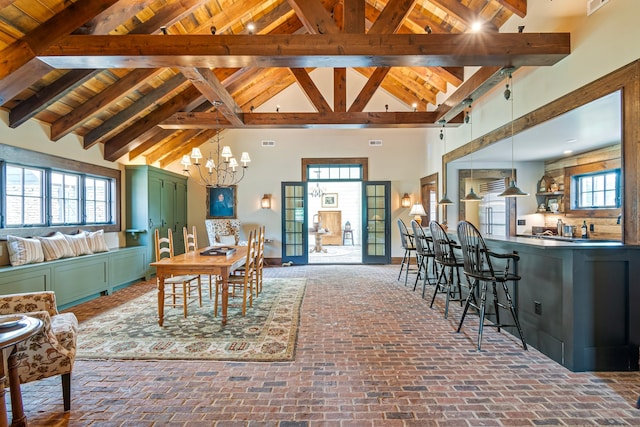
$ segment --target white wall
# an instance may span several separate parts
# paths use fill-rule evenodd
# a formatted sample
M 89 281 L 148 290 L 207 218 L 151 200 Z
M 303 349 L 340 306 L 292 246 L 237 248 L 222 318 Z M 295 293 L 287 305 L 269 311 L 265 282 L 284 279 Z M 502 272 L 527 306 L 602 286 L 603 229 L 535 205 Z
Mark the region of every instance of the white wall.
M 266 228 L 266 237 L 275 241 L 266 248 L 266 257 L 281 257 L 281 203 L 280 190 L 282 181 L 301 181 L 302 173 L 301 158 L 365 157 L 369 159 L 369 180 L 392 181 L 392 236 L 398 239 L 395 221 L 398 216 L 408 219 L 408 209 L 400 208 L 400 199 L 405 192 L 412 195 L 412 201 L 417 199 L 419 192 L 419 172 L 425 159 L 424 129 L 288 129 L 273 130 L 261 129 L 257 130 L 234 130 L 226 132 L 222 141 L 236 152 L 249 151 L 252 161 L 244 179 L 238 186 L 238 217 L 244 225 L 245 230 L 254 225 L 264 224 Z M 189 188 L 188 222 L 200 228 L 206 216 L 206 190 L 190 179 Z M 272 194 L 272 209 L 260 209 L 260 199 L 264 193 Z M 382 139 L 382 147 L 369 147 L 368 139 Z M 275 147 L 261 147 L 261 141 L 266 139 L 276 141 Z M 392 243 L 392 256 L 403 256 L 399 251 L 399 239 L 398 244 Z M 207 240 L 203 230 L 198 237 Z

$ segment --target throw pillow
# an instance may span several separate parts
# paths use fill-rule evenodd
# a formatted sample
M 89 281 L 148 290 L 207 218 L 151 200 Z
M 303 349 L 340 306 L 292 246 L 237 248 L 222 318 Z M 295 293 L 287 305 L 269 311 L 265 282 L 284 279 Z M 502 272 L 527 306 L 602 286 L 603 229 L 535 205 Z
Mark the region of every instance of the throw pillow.
M 44 255 L 46 261 L 56 260 L 57 259 L 76 256 L 69 243 L 63 234 L 59 232 L 52 234 L 54 235 L 43 237 L 36 237 L 41 242 Z
M 81 233 L 73 235 L 63 235 L 73 250 L 75 255 L 77 256 L 94 253 L 90 249 L 86 234 L 84 233 Z
M 104 230 L 99 230 L 94 232 L 85 231 L 86 236 L 88 241 L 90 250 L 94 253 L 105 252 L 109 250 L 106 244 L 104 237 Z
M 7 248 L 11 265 L 15 266 L 33 263 L 44 262 L 44 256 L 41 244 L 39 240 L 35 238 L 23 238 L 11 235 L 7 235 Z

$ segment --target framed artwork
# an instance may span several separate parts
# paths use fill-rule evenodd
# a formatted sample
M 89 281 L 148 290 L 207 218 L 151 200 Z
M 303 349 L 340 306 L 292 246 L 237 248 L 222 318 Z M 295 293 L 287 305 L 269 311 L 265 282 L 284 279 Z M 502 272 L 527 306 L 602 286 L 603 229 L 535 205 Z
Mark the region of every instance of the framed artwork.
M 324 208 L 337 208 L 338 206 L 338 194 L 336 193 L 327 193 L 322 196 L 321 203 L 321 207 Z
M 228 187 L 207 187 L 207 218 L 228 218 L 232 219 L 237 217 L 236 206 L 236 186 L 232 186 Z

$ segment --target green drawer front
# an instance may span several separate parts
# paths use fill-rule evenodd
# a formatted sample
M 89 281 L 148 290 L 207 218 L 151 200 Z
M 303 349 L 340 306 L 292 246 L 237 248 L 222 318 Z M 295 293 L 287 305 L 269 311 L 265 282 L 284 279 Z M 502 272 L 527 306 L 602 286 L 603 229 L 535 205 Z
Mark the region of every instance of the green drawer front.
M 30 268 L 7 273 L 0 274 L 0 294 L 4 295 L 17 293 L 45 291 L 51 283 L 51 270 L 48 266 L 43 268 Z
M 146 259 L 145 248 L 141 248 L 138 250 L 126 251 L 122 253 L 112 254 L 109 263 L 109 272 L 110 284 L 113 288 L 145 277 L 147 264 Z
M 57 304 L 62 305 L 108 290 L 107 269 L 107 256 L 94 258 L 80 258 L 55 267 L 53 273 L 53 286 L 56 294 Z

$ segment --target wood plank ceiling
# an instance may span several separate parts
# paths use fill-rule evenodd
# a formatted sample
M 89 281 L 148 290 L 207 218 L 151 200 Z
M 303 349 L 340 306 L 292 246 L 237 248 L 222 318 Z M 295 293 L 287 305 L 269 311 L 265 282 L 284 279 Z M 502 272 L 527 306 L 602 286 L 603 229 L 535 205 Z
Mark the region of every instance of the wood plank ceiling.
M 552 65 L 570 53 L 569 34 L 502 34 L 497 31 L 511 15 L 526 16 L 526 0 L 67 0 L 0 0 L 0 106 L 9 112 L 9 126 L 15 128 L 32 119 L 49 125 L 51 142 L 73 132 L 82 139 L 85 149 L 103 143 L 105 160 L 132 159 L 143 155 L 147 163 L 169 164 L 212 138 L 220 129 L 259 127 L 357 126 L 366 127 L 436 126 L 440 120 L 459 121 L 465 98 L 480 96 L 504 77 L 503 67 Z M 258 113 L 254 110 L 294 83 L 298 85 L 318 112 L 312 113 L 290 112 Z M 382 89 L 409 106 L 415 103 L 421 107 L 415 112 L 372 111 L 366 107 L 375 92 Z M 333 67 L 334 99 L 331 106 L 311 79 L 310 72 L 317 67 Z M 351 105 L 346 105 L 347 67 L 363 75 L 368 80 Z M 444 102 L 436 106 L 436 95 L 447 90 L 449 84 L 458 89 Z M 464 82 L 463 66 L 481 66 L 473 77 Z M 470 33 L 472 23 L 483 22 L 482 32 Z

